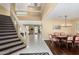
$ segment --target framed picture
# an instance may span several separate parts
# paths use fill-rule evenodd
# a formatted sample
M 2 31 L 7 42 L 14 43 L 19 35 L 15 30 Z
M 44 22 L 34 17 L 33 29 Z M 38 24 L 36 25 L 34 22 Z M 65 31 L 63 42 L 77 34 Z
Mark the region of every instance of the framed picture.
M 61 26 L 59 25 L 55 25 L 54 24 L 53 29 L 61 29 Z

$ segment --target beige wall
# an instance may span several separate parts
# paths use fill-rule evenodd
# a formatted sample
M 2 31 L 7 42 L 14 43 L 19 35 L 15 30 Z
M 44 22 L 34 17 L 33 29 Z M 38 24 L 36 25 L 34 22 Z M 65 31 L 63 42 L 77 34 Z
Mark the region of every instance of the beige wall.
M 2 6 L 0 4 L 0 14 L 10 16 L 10 10 L 8 10 Z
M 44 4 L 44 5 L 42 9 L 43 10 L 42 13 L 42 19 L 46 19 L 46 18 L 49 14 L 52 10 L 53 11 L 57 4 L 55 3 L 48 3 Z
M 65 21 L 60 19 L 50 19 L 52 20 L 48 19 L 47 18 L 47 17 L 51 12 L 52 11 L 54 10 L 57 4 L 56 3 L 54 4 L 49 4 L 49 3 L 45 5 L 43 9 L 44 9 L 42 15 L 42 35 L 44 39 L 45 40 L 49 39 L 48 36 L 50 34 L 54 32 L 65 32 L 67 34 L 76 34 L 74 33 L 78 32 L 75 26 L 76 23 L 79 23 L 79 21 L 75 20 L 77 19 L 72 20 L 68 20 L 67 23 L 67 24 L 71 24 L 72 26 L 73 27 L 65 28 L 61 28 L 60 30 L 56 30 L 56 28 L 54 31 L 53 26 L 54 25 L 60 25 L 65 24 Z
M 48 37 L 49 34 L 56 32 L 65 32 L 67 34 L 74 34 L 75 29 L 73 24 L 74 22 L 73 20 L 69 20 L 68 19 L 67 24 L 71 24 L 72 26 L 73 27 L 66 28 L 64 27 L 63 29 L 63 27 L 60 29 L 55 30 L 57 29 L 53 29 L 53 25 L 60 25 L 64 24 L 64 20 L 54 19 L 51 20 L 42 20 L 42 28 L 43 26 L 42 30 L 42 34 L 44 39 L 46 40 L 50 39 Z
M 74 22 L 74 27 L 75 25 L 74 29 L 75 27 L 75 33 L 79 33 L 79 31 L 76 27 L 77 24 L 79 24 L 79 19 L 75 19 Z
M 53 29 L 53 25 L 60 25 L 64 24 L 64 20 L 56 19 L 52 20 L 54 19 L 50 20 L 44 20 L 42 21 L 42 25 L 43 29 L 42 27 L 42 33 L 44 40 L 48 40 L 49 38 L 48 39 L 49 36 L 48 35 L 55 32 L 65 32 L 67 34 L 72 34 L 76 35 L 74 34 L 79 33 L 79 31 L 76 27 L 76 24 L 79 24 L 79 20 L 78 19 L 70 20 L 67 21 L 67 24 L 72 24 L 72 27 L 68 28 L 62 28 L 59 30 L 55 30 Z
M 53 25 L 52 20 L 47 20 L 47 17 L 51 11 L 52 10 L 55 8 L 56 4 L 48 3 L 47 3 L 43 5 L 42 10 L 42 36 L 44 40 L 48 39 L 48 34 L 52 32 L 52 23 Z

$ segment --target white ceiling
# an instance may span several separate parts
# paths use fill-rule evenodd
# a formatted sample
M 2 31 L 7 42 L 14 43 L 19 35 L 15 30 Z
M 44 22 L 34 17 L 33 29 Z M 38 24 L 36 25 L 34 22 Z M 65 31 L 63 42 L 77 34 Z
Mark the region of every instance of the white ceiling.
M 21 11 L 26 11 L 28 8 L 28 6 L 35 6 L 34 3 L 15 3 L 15 8 L 18 12 L 18 10 Z M 37 4 L 37 6 L 40 6 L 40 4 Z
M 58 4 L 57 5 L 54 10 L 53 9 L 51 13 L 50 11 L 50 15 L 49 13 L 48 18 L 52 19 L 53 18 L 62 18 L 63 19 L 65 15 L 69 16 L 66 18 L 69 19 L 79 18 L 79 3 L 60 3 Z

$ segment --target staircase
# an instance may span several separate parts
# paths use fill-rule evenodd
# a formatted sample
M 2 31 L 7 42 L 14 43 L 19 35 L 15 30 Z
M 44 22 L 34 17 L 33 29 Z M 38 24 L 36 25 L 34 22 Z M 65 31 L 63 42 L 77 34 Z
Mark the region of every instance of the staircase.
M 11 16 L 8 16 L 0 15 L 0 55 L 8 55 L 13 53 L 26 47 L 23 42 L 19 39 L 14 26 L 10 17 Z

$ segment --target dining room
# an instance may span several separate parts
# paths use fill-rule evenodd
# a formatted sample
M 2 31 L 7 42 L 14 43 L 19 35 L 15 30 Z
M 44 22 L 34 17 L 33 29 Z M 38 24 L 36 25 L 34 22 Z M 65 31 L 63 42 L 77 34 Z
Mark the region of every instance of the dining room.
M 53 20 L 53 25 L 54 23 L 53 27 L 53 31 L 51 28 L 51 31 L 48 35 L 48 40 L 45 40 L 45 41 L 52 52 L 53 53 L 54 53 L 58 55 L 64 55 L 62 54 L 69 55 L 73 55 L 71 54 L 75 55 L 73 54 L 79 54 L 79 50 L 78 52 L 79 46 L 79 31 L 78 20 L 67 20 L 66 24 L 65 23 L 64 21 L 62 22 L 61 22 L 62 20 L 57 21 Z M 63 24 L 61 23 L 65 24 L 64 26 L 59 26 L 56 24 L 60 23 L 59 25 Z M 72 24 L 69 26 L 67 24 L 68 24 Z M 69 23 L 69 21 L 70 21 L 70 22 Z M 56 23 L 57 22 L 59 23 Z
M 73 4 L 66 3 L 68 4 L 63 3 L 59 3 L 54 9 L 54 10 L 49 13 L 48 18 L 50 20 L 43 20 L 46 24 L 43 25 L 45 30 L 44 37 L 48 39 L 46 40 L 45 41 L 49 47 L 52 52 L 53 53 L 57 55 L 79 55 L 79 50 L 78 52 L 79 46 L 79 15 L 78 11 L 79 13 L 79 8 L 77 8 L 79 5 L 79 4 L 71 3 Z M 48 29 L 45 29 L 46 28 Z

